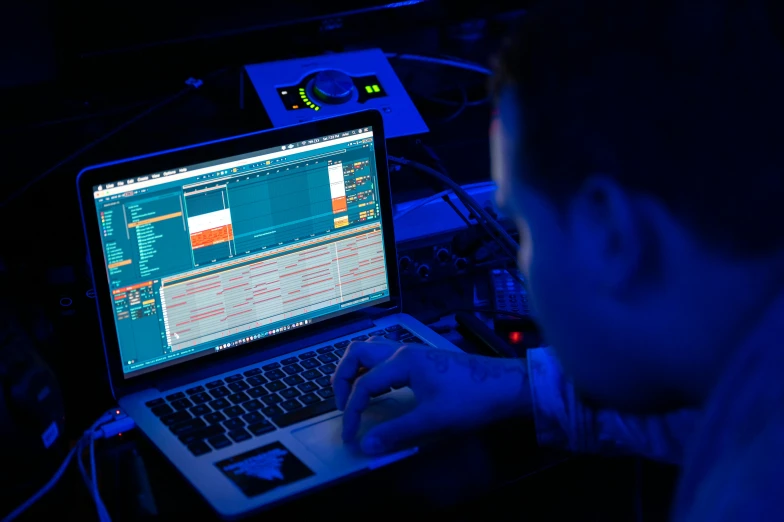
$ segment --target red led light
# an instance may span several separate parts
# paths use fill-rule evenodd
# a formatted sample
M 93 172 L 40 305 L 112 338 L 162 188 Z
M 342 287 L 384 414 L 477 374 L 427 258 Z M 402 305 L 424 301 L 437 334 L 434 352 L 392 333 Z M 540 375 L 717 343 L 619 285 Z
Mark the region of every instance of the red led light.
M 508 334 L 508 338 L 511 343 L 514 344 L 518 344 L 522 342 L 524 337 L 523 332 L 513 331 Z

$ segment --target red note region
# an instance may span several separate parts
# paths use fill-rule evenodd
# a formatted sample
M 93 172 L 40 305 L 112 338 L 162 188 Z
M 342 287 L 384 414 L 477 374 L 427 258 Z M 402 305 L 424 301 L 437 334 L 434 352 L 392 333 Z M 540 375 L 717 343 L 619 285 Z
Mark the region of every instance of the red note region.
M 226 225 L 198 232 L 191 234 L 191 240 L 192 248 L 195 249 L 209 246 L 232 240 L 233 238 L 233 233 L 232 224 Z

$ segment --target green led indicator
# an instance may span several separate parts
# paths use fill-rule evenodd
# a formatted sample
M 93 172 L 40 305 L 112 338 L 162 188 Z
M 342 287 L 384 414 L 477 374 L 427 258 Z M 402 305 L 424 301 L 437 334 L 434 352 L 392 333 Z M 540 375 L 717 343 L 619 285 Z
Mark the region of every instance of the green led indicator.
M 299 88 L 299 92 L 303 92 L 306 90 L 303 88 Z
M 314 108 L 316 111 L 320 110 L 320 107 L 316 106 Z
M 373 92 L 377 93 L 380 92 L 380 88 L 379 85 L 375 84 L 372 87 Z
M 365 87 L 367 93 L 372 93 L 373 91 L 371 86 L 370 85 L 368 85 L 366 86 Z

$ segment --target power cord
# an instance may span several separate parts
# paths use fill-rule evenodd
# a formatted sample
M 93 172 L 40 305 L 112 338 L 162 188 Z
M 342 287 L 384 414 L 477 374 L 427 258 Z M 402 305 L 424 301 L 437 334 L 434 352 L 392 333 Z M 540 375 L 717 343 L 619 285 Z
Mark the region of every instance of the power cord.
M 399 157 L 389 156 L 388 160 L 392 163 L 413 168 L 434 178 L 452 190 L 461 201 L 476 217 L 477 221 L 498 244 L 511 259 L 515 259 L 517 255 L 518 244 L 498 222 L 472 197 L 457 183 L 446 175 L 433 168 L 418 162 Z
M 115 408 L 105 413 L 86 431 L 69 452 L 58 469 L 49 481 L 37 492 L 25 502 L 3 518 L 1 522 L 11 522 L 32 506 L 54 487 L 64 474 L 73 458 L 77 457 L 79 468 L 86 485 L 95 503 L 100 522 L 110 522 L 111 520 L 98 491 L 95 458 L 94 442 L 98 439 L 112 437 L 134 428 L 135 424 L 122 410 Z M 85 449 L 89 449 L 90 455 L 90 474 L 87 473 L 84 463 L 82 454 Z
M 32 187 L 46 178 L 54 172 L 118 133 L 144 118 L 150 114 L 175 101 L 191 91 L 200 88 L 203 84 L 203 80 L 192 78 L 188 78 L 185 82 L 186 86 L 185 88 L 153 105 L 139 114 L 116 127 L 107 133 L 78 149 L 42 173 L 30 180 L 21 187 L 13 192 L 0 203 L 0 209 L 3 209 L 26 192 Z M 210 76 L 223 72 L 223 69 L 210 74 Z
M 452 57 L 442 57 L 403 53 L 384 53 L 388 59 L 394 59 L 420 62 L 439 65 L 466 70 L 489 76 L 494 73 L 488 68 L 478 64 Z

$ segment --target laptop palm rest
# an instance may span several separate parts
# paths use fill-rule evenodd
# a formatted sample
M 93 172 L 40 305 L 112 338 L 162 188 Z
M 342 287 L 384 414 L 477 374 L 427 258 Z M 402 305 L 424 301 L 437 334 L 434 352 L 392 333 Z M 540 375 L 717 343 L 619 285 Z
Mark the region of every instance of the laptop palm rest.
M 363 412 L 360 428 L 354 443 L 344 443 L 342 439 L 342 413 L 333 417 L 299 429 L 293 430 L 290 434 L 327 466 L 354 467 L 361 465 L 366 465 L 377 459 L 363 453 L 359 447 L 359 440 L 373 427 L 385 421 L 401 415 L 407 411 L 411 405 L 399 401 L 394 398 L 385 398 L 373 404 Z

